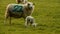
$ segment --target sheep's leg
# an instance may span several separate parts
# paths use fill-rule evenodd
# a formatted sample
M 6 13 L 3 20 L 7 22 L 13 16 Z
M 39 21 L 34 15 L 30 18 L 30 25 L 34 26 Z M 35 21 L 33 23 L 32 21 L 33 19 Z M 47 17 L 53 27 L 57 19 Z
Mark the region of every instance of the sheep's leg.
M 11 17 L 9 17 L 9 23 L 11 26 Z
M 4 24 L 6 24 L 6 19 L 7 21 L 6 17 L 6 13 L 5 12 L 4 20 Z
M 6 24 L 8 17 L 7 13 L 5 16 L 4 24 Z

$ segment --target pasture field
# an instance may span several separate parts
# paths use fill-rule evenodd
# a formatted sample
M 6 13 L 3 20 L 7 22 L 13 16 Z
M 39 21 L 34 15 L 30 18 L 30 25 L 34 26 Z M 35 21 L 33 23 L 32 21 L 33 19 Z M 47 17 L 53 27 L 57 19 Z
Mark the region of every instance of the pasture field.
M 6 8 L 7 5 L 11 3 L 16 3 L 15 0 L 0 0 L 0 34 L 60 34 L 60 0 L 27 0 L 32 2 L 35 3 L 35 9 L 32 15 L 35 19 L 36 20 L 36 24 L 37 22 L 38 24 L 36 28 L 31 27 L 31 26 L 27 28 L 24 27 L 24 22 L 23 18 L 17 19 L 12 18 L 12 23 L 11 27 L 7 21 L 6 25 L 4 25 L 4 16 Z

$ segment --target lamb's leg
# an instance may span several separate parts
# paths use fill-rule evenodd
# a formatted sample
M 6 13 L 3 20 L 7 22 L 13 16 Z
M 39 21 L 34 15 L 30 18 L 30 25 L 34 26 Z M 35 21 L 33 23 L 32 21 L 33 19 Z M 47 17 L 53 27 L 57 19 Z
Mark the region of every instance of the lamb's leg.
M 25 27 L 27 27 L 27 22 L 25 20 Z
M 28 27 L 29 23 L 26 19 L 25 22 L 25 27 Z

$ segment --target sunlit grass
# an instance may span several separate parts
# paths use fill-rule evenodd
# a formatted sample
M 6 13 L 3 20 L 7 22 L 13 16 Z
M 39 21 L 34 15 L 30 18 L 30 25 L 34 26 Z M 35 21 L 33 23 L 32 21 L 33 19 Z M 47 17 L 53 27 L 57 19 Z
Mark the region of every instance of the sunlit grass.
M 7 5 L 11 3 L 16 3 L 15 0 L 0 0 L 0 34 L 60 34 L 60 0 L 28 0 L 30 1 L 34 3 L 35 3 L 35 9 L 32 15 L 35 19 L 36 20 L 36 24 L 37 22 L 38 24 L 36 28 L 31 27 L 25 28 L 24 23 L 24 22 L 23 18 L 19 19 L 14 19 L 13 17 L 12 21 L 12 25 L 10 26 L 8 22 L 5 26 L 4 23 L 4 16 Z M 9 20 L 8 21 L 9 23 Z

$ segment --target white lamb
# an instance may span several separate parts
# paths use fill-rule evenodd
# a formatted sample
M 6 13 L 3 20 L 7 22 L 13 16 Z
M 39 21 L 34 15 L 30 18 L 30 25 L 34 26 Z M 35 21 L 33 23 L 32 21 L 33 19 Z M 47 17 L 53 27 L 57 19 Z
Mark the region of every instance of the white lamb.
M 36 25 L 34 17 L 30 16 L 27 16 L 25 20 L 25 26 L 26 28 L 29 24 L 35 27 L 36 27 L 37 23 Z

